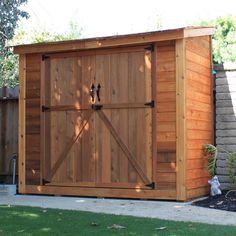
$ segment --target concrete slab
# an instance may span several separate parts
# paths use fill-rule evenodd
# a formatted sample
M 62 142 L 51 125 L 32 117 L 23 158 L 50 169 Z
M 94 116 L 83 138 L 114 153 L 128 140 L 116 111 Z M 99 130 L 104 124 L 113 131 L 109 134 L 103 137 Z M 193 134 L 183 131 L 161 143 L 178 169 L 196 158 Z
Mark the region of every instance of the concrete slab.
M 231 212 L 192 206 L 190 202 L 185 203 L 165 201 L 155 201 L 133 200 L 108 199 L 94 198 L 67 197 L 53 196 L 18 195 L 17 195 L 12 196 L 0 196 L 0 205 L 18 205 L 48 208 L 64 209 L 85 211 L 101 213 L 106 213 L 118 215 L 125 215 L 142 217 L 157 218 L 177 221 L 198 222 L 210 224 L 227 225 L 236 225 L 236 212 Z

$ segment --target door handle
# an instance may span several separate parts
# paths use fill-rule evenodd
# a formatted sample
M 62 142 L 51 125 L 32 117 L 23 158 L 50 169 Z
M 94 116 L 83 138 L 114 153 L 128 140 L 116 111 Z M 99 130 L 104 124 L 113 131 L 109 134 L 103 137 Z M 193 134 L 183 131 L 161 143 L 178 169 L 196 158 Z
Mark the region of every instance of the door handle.
M 92 84 L 90 89 L 89 93 L 92 99 L 92 102 L 94 102 L 95 93 L 94 89 L 95 91 L 95 87 L 94 84 Z
M 97 90 L 96 91 L 98 100 L 100 103 L 100 91 L 101 87 L 100 82 L 97 87 Z

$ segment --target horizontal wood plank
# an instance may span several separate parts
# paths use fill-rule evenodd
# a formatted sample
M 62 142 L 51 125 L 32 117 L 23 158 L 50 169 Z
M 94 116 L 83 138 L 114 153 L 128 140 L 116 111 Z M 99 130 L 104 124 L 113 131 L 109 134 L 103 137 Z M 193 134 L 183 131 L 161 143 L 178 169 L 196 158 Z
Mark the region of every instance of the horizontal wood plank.
M 204 103 L 211 105 L 212 103 L 212 98 L 211 96 L 207 94 L 201 93 L 201 91 L 195 91 L 187 90 L 187 99 L 193 101 Z
M 157 101 L 158 103 L 163 102 L 170 102 L 175 103 L 176 98 L 176 94 L 175 91 L 171 91 L 169 92 L 159 92 L 158 94 Z
M 196 81 L 189 79 L 187 85 L 188 83 L 188 89 L 193 91 L 200 92 L 203 94 L 210 95 L 212 91 L 211 87 L 208 85 L 202 84 Z
M 157 142 L 172 142 L 176 141 L 176 133 L 174 132 L 158 132 L 157 138 Z
M 204 178 L 200 178 L 192 180 L 188 180 L 186 186 L 187 184 L 187 189 L 190 190 L 190 189 L 194 189 L 202 187 L 208 187 L 209 185 L 208 183 L 209 177 L 202 177 Z
M 157 115 L 157 122 L 172 122 L 174 121 L 175 123 L 176 117 L 176 112 L 158 112 Z
M 176 83 L 173 81 L 169 81 L 167 82 L 159 82 L 157 85 L 157 93 L 166 92 L 166 93 L 169 92 L 175 92 L 176 90 Z
M 160 73 L 160 70 L 157 74 L 157 79 L 158 83 L 161 82 L 171 82 L 171 81 L 175 82 L 175 72 L 173 71 L 161 71 Z
M 194 140 L 198 139 L 196 140 L 203 139 L 209 139 L 209 141 L 212 137 L 212 131 L 198 130 L 187 130 L 187 136 L 188 140 Z
M 166 183 L 175 183 L 176 181 L 176 173 L 172 172 L 174 173 L 165 173 L 157 172 L 156 175 L 156 180 L 157 182 Z
M 212 80 L 211 76 L 207 75 L 202 75 L 195 71 L 192 71 L 191 68 L 186 70 L 186 78 L 189 80 L 194 81 L 200 84 L 210 86 L 211 84 L 211 80 Z M 202 92 L 202 90 L 198 90 L 197 92 Z
M 137 191 L 136 189 L 126 189 L 124 192 L 124 189 L 120 189 L 100 188 L 89 188 L 67 187 L 46 186 L 34 185 L 26 185 L 26 193 L 31 194 L 42 194 L 63 195 L 85 196 L 110 197 L 115 197 L 119 196 L 121 198 L 131 198 L 152 199 L 168 199 L 172 200 L 176 199 L 176 191 L 174 190 L 143 190 L 141 189 Z
M 195 169 L 206 168 L 208 163 L 208 159 L 206 156 L 205 158 L 201 156 L 200 155 L 198 159 L 189 159 L 188 157 L 186 164 L 186 166 L 187 170 L 191 170 Z
M 195 130 L 197 132 L 198 130 L 205 131 L 211 131 L 211 133 L 213 129 L 213 125 L 211 121 L 207 121 L 197 120 L 187 119 L 187 129 Z
M 169 163 L 167 164 L 171 163 L 175 163 L 176 161 L 176 155 L 175 151 L 163 152 L 158 151 L 157 154 L 157 163 Z
M 175 62 L 171 60 L 169 61 L 159 62 L 158 65 L 157 70 L 158 74 L 159 72 L 163 72 L 166 71 L 171 72 L 175 71 Z
M 189 180 L 194 180 L 200 178 L 206 177 L 209 178 L 209 173 L 207 169 L 208 168 L 204 168 L 196 169 L 196 168 L 192 170 L 188 170 L 186 174 L 186 179 Z
M 186 52 L 186 59 L 197 64 L 207 68 L 211 67 L 210 66 L 210 57 L 208 56 L 202 56 L 201 52 L 194 52 L 187 49 Z
M 174 172 L 175 174 L 176 170 L 176 163 L 174 162 L 170 162 L 168 163 L 158 163 L 157 166 L 157 172 L 162 173 L 172 173 Z
M 176 130 L 176 126 L 175 122 L 159 122 L 157 125 L 157 132 L 166 132 L 164 131 L 169 132 L 175 132 Z
M 205 56 L 203 57 L 208 57 L 210 58 L 209 44 L 210 43 L 205 40 L 196 40 L 195 38 L 190 38 L 186 39 L 186 49 L 191 51 L 201 53 L 199 54 Z M 203 37 L 201 38 L 203 39 Z M 200 39 L 199 37 L 198 39 Z
M 176 151 L 176 140 L 172 141 L 168 141 L 160 140 L 161 141 L 157 141 L 157 152 L 172 152 Z
M 207 112 L 211 112 L 212 110 L 212 106 L 211 104 L 203 103 L 199 101 L 193 100 L 188 99 L 187 102 L 187 108 L 193 110 Z
M 189 146 L 187 146 L 189 150 L 201 150 L 204 144 L 207 144 L 212 143 L 212 139 L 203 139 L 201 140 L 188 140 L 187 145 Z
M 194 62 L 187 60 L 186 63 L 186 69 L 189 70 L 199 73 L 200 75 L 207 76 L 211 76 L 211 69 L 210 65 L 207 67 L 200 65 L 195 62 Z
M 200 196 L 210 195 L 209 194 L 210 189 L 209 186 L 205 187 L 202 187 L 194 189 L 188 190 L 187 191 L 187 199 L 191 199 L 196 198 Z
M 158 102 L 157 105 L 157 113 L 161 113 L 162 111 L 162 113 L 167 112 L 175 112 L 176 110 L 176 104 L 173 102 Z
M 189 108 L 188 110 L 187 108 L 187 119 L 191 120 L 195 120 L 206 121 L 208 122 L 212 120 L 212 116 L 211 112 L 206 112 L 194 110 Z
M 187 159 L 189 160 L 193 159 L 206 158 L 204 154 L 203 145 L 198 149 L 187 149 Z

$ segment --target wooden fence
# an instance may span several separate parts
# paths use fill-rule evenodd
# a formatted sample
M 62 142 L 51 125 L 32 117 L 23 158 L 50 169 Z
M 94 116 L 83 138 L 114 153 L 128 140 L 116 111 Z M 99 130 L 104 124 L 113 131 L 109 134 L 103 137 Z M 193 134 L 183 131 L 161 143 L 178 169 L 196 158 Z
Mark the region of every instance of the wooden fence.
M 4 181 L 5 177 L 7 177 L 9 170 L 10 160 L 13 154 L 18 152 L 18 103 L 19 87 L 12 88 L 8 88 L 4 87 L 0 89 L 0 181 Z

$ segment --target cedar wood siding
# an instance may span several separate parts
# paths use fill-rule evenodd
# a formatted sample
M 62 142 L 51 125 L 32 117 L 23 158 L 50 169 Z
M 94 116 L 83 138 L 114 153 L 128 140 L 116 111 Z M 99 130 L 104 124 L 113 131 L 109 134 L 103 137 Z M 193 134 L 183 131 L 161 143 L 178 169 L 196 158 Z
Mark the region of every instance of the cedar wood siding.
M 203 152 L 203 145 L 209 143 L 213 143 L 213 123 L 212 88 L 211 63 L 211 37 L 209 36 L 190 38 L 186 39 L 186 111 L 187 123 L 186 127 L 187 137 L 187 149 L 186 172 L 186 176 L 187 198 L 190 199 L 198 196 L 207 194 L 209 191 L 209 187 L 208 183 L 209 175 L 207 168 L 207 159 Z
M 25 162 L 26 170 L 26 184 L 40 184 L 40 88 L 41 58 L 39 54 L 27 54 L 26 57 L 26 115 L 26 141 L 25 139 L 26 145 L 26 164 Z
M 175 54 L 175 41 L 170 41 L 166 42 L 157 44 L 157 60 L 156 64 L 157 70 L 157 77 L 156 75 L 157 83 L 157 93 L 156 97 L 157 101 L 157 158 L 156 178 L 157 188 L 168 189 L 176 190 L 176 89 Z

